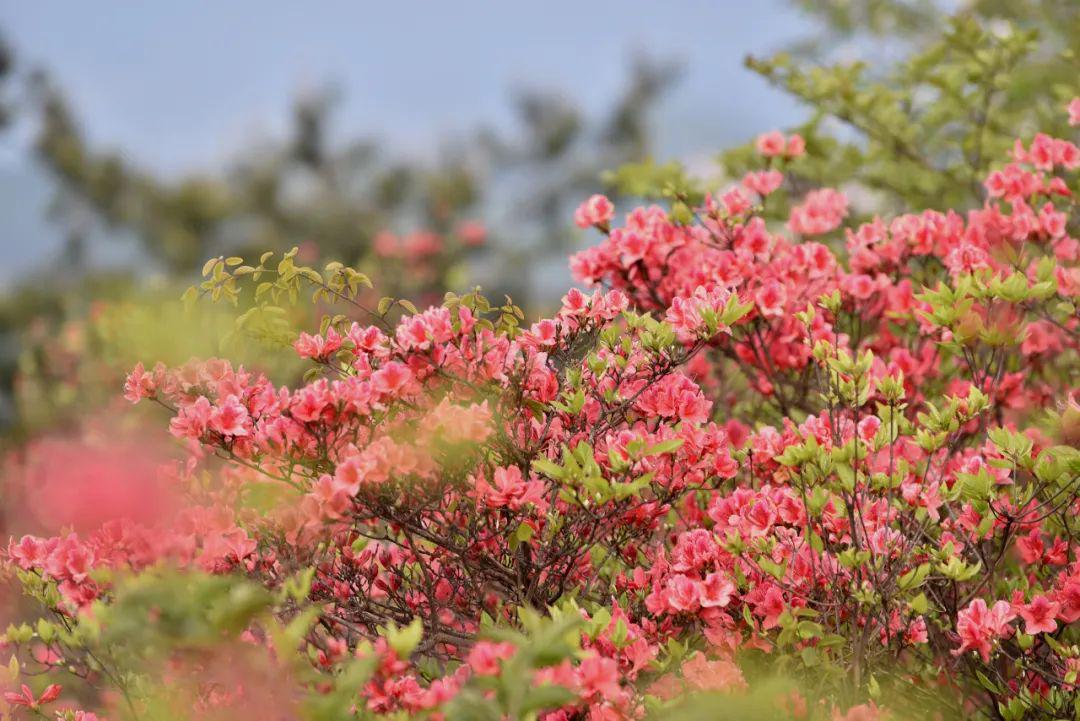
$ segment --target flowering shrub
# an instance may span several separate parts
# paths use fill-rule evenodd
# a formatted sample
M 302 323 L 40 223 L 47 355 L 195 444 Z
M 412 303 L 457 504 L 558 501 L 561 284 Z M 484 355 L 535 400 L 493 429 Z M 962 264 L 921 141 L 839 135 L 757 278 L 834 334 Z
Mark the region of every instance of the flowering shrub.
M 255 302 L 239 322 L 243 332 L 304 291 L 343 310 L 294 340 L 294 351 L 312 366 L 302 385 L 280 388 L 259 372 L 219 359 L 133 369 L 123 394 L 167 408 L 170 431 L 189 452 L 166 476 L 186 499 L 171 515 L 110 520 L 96 530 L 13 539 L 7 565 L 52 616 L 9 628 L 5 640 L 18 653 L 10 674 L 66 671 L 106 690 L 89 699 L 112 717 L 407 717 L 466 719 L 693 717 L 703 699 L 753 699 L 765 717 L 866 719 L 886 717 L 1072 718 L 1078 709 L 1080 564 L 1077 559 L 1080 403 L 1075 395 L 1080 245 L 1071 235 L 1078 148 L 1042 134 L 1017 147 L 985 181 L 986 204 L 970 212 L 926 211 L 860 222 L 841 191 L 791 188 L 784 167 L 806 152 L 801 137 L 769 133 L 757 142 L 762 163 L 737 186 L 713 195 L 682 179 L 667 186 L 671 207 L 634 208 L 621 223 L 605 197 L 587 199 L 573 219 L 603 234 L 599 243 L 571 258 L 572 271 L 589 290 L 570 289 L 553 316 L 525 326 L 521 309 L 470 292 L 423 311 L 389 297 L 369 308 L 366 276 L 335 262 L 318 271 L 296 263 L 296 253 L 246 266 L 240 258 L 210 260 L 198 295 Z M 64 689 L 23 687 L 4 696 L 12 709 L 63 703 Z M 793 199 L 785 228 L 766 223 L 761 208 L 781 191 Z M 88 711 L 61 710 L 61 718 L 93 719 Z

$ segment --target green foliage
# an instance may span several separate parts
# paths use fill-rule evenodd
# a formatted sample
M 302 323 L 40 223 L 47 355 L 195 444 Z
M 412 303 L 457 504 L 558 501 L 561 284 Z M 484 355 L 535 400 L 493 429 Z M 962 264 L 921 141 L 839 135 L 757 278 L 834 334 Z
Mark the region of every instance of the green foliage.
M 765 59 L 749 57 L 746 66 L 808 106 L 811 118 L 798 129 L 806 138 L 808 155 L 793 164 L 794 183 L 834 186 L 842 182 L 859 184 L 872 193 L 869 210 L 894 211 L 912 208 L 961 209 L 982 204 L 981 182 L 990 166 L 1008 152 L 1018 131 L 1037 129 L 1055 136 L 1067 131 L 1064 105 L 1080 91 L 1075 65 L 1080 43 L 1080 5 L 1044 0 L 1004 3 L 997 0 L 974 0 L 953 17 L 948 16 L 950 4 L 923 0 L 876 0 L 866 3 L 808 0 L 798 3 L 826 20 L 829 32 L 822 41 Z M 750 166 L 751 148 L 728 150 L 721 159 L 728 172 L 736 177 Z M 826 50 L 841 36 L 868 61 L 830 61 Z M 879 63 L 884 46 L 903 58 L 891 66 Z
M 100 604 L 82 620 L 93 636 L 99 633 L 101 642 L 113 648 L 123 648 L 136 653 L 130 662 L 136 666 L 148 658 L 161 658 L 164 653 L 180 648 L 210 647 L 223 641 L 237 638 L 257 617 L 270 609 L 273 596 L 261 586 L 231 576 L 214 576 L 164 571 L 160 574 L 142 573 L 121 581 L 112 602 Z

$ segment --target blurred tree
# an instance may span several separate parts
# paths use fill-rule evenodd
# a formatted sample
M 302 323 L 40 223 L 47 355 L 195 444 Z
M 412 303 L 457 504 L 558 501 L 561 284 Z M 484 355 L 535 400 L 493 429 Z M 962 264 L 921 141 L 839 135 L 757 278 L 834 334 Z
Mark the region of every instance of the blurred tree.
M 61 88 L 44 70 L 24 73 L 25 101 L 19 111 L 37 123 L 36 156 L 56 180 L 57 192 L 50 212 L 67 235 L 62 259 L 42 271 L 48 284 L 32 277 L 0 303 L 0 340 L 11 351 L 0 366 L 0 403 L 8 407 L 7 422 L 31 419 L 26 409 L 33 404 L 36 427 L 79 406 L 78 369 L 45 367 L 40 349 L 63 331 L 75 338 L 96 338 L 90 299 L 107 301 L 122 310 L 147 291 L 134 286 L 124 272 L 92 273 L 86 265 L 90 234 L 137 238 L 143 258 L 165 277 L 164 287 L 151 292 L 158 303 L 172 281 L 189 282 L 206 258 L 213 255 L 247 255 L 299 246 L 302 260 L 337 259 L 356 265 L 378 280 L 378 293 L 428 302 L 441 298 L 442 291 L 482 280 L 492 291 L 534 303 L 551 300 L 534 293 L 527 270 L 544 254 L 559 255 L 573 234 L 569 209 L 585 194 L 600 190 L 600 173 L 605 168 L 645 157 L 649 150 L 648 114 L 677 75 L 675 66 L 641 57 L 632 64 L 627 87 L 609 111 L 592 119 L 561 93 L 525 90 L 513 97 L 519 126 L 514 133 L 481 128 L 472 138 L 446 140 L 432 159 L 421 161 L 397 159 L 373 138 L 335 142 L 330 127 L 340 95 L 331 87 L 299 95 L 293 104 L 290 131 L 284 140 L 246 147 L 221 171 L 168 177 L 140 168 L 131 151 L 95 149 L 87 140 Z M 97 358 L 121 358 L 130 366 L 132 352 L 75 343 Z M 104 369 L 94 367 L 93 376 L 100 384 Z M 27 397 L 13 403 L 17 388 Z
M 601 178 L 606 170 L 626 163 L 646 161 L 651 154 L 649 115 L 664 93 L 679 78 L 680 65 L 638 55 L 632 62 L 626 86 L 611 108 L 592 122 L 562 93 L 533 89 L 520 90 L 514 99 L 521 130 L 510 139 L 488 129 L 479 133 L 487 180 L 483 216 L 493 224 L 494 232 L 502 241 L 497 252 L 484 256 L 477 275 L 496 298 L 505 293 L 529 307 L 551 302 L 565 290 L 565 252 L 581 238 L 569 222 L 573 208 L 584 198 L 604 188 Z M 558 282 L 549 290 L 539 282 L 537 269 L 545 260 L 560 271 Z
M 334 101 L 331 92 L 309 93 L 294 103 L 291 136 L 278 146 L 253 148 L 221 175 L 195 174 L 173 180 L 162 178 L 134 166 L 129 151 L 98 151 L 87 144 L 62 93 L 42 72 L 33 79 L 42 115 L 37 147 L 39 157 L 57 178 L 68 208 L 88 210 L 108 227 L 135 231 L 148 257 L 169 273 L 190 273 L 209 255 L 265 247 L 279 248 L 302 243 L 314 243 L 323 253 L 357 259 L 370 245 L 375 233 L 411 213 L 432 230 L 445 230 L 455 213 L 475 202 L 475 180 L 471 171 L 460 162 L 436 168 L 397 164 L 380 158 L 372 142 L 355 142 L 338 149 L 329 148 L 326 127 Z M 438 181 L 444 174 L 454 180 Z
M 549 237 L 560 237 L 560 229 L 565 229 L 568 220 L 563 213 L 568 203 L 578 204 L 583 193 L 596 189 L 599 176 L 603 171 L 624 163 L 644 160 L 650 153 L 648 114 L 662 94 L 678 76 L 679 66 L 639 56 L 632 63 L 628 86 L 604 118 L 593 127 L 588 126 L 580 111 L 560 94 L 533 90 L 520 93 L 515 105 L 524 128 L 524 136 L 510 145 L 495 136 L 488 135 L 488 144 L 498 167 L 503 170 L 520 169 L 540 175 L 539 181 L 531 184 L 524 208 L 527 215 L 543 221 Z
M 1073 46 L 1076 41 L 1077 6 L 1070 0 L 966 0 L 962 2 L 935 0 L 864 0 L 858 3 L 847 0 L 794 0 L 793 4 L 823 22 L 822 32 L 798 45 L 805 54 L 818 54 L 831 52 L 847 40 L 872 38 L 876 42 L 922 42 L 940 32 L 944 20 L 953 15 L 987 21 L 1004 20 L 1029 28 L 1038 28 L 1043 34 L 1043 41 L 1052 45 L 1054 51 Z
M 521 137 L 505 138 L 490 130 L 479 132 L 476 141 L 456 142 L 431 163 L 395 160 L 371 139 L 332 144 L 327 130 L 337 98 L 332 89 L 308 93 L 295 100 L 290 136 L 280 144 L 249 148 L 237 162 L 220 174 L 196 174 L 171 180 L 137 168 L 126 151 L 100 151 L 88 145 L 60 89 L 43 73 L 36 73 L 33 82 L 41 117 L 37 154 L 59 181 L 62 205 L 70 214 L 89 211 L 109 228 L 134 230 L 149 257 L 171 273 L 190 273 L 209 255 L 242 253 L 253 249 L 307 246 L 325 256 L 370 266 L 388 261 L 375 240 L 381 231 L 427 230 L 440 236 L 430 247 L 431 272 L 419 272 L 414 254 L 406 253 L 410 273 L 401 273 L 387 292 L 408 296 L 464 283 L 460 263 L 470 243 L 455 235 L 469 215 L 484 212 L 484 196 L 493 181 L 512 175 L 529 216 L 542 222 L 549 237 L 560 237 L 551 230 L 567 227 L 566 203 L 588 188 L 596 189 L 601 169 L 641 157 L 648 151 L 647 113 L 676 75 L 672 66 L 639 58 L 632 67 L 631 83 L 607 116 L 592 124 L 564 95 L 525 91 L 515 101 L 522 128 Z
M 11 121 L 13 113 L 13 101 L 10 95 L 10 86 L 14 68 L 14 60 L 12 52 L 6 41 L 0 36 L 0 131 L 6 129 Z

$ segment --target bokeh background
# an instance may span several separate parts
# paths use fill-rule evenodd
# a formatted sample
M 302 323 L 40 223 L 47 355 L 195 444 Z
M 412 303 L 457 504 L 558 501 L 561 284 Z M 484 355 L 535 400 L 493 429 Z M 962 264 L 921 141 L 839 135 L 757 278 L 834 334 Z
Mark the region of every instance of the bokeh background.
M 757 2 L 557 2 L 537 4 L 489 2 L 413 3 L 326 2 L 311 6 L 293 3 L 6 3 L 0 13 L 0 24 L 20 72 L 47 72 L 48 89 L 61 95 L 79 136 L 93 152 L 115 153 L 121 161 L 166 183 L 203 175 L 220 177 L 237 164 L 296 140 L 298 103 L 324 106 L 321 131 L 326 152 L 339 152 L 356 143 L 372 143 L 389 162 L 434 164 L 448 157 L 473 163 L 476 171 L 486 170 L 475 145 L 486 138 L 527 150 L 540 114 L 564 113 L 585 125 L 582 135 L 603 136 L 619 108 L 640 115 L 640 151 L 661 157 L 706 162 L 714 151 L 773 125 L 790 124 L 800 113 L 796 103 L 741 66 L 745 54 L 774 51 L 806 37 L 817 23 L 780 0 Z M 17 112 L 0 145 L 0 229 L 7 258 L 0 280 L 8 289 L 37 264 L 62 257 L 70 233 L 86 234 L 83 262 L 94 268 L 154 259 L 119 228 L 102 227 L 72 212 L 59 223 L 45 217 L 56 196 L 56 180 L 34 150 L 42 120 L 30 112 Z M 650 72 L 655 88 L 634 88 Z M 526 203 L 531 187 L 525 186 L 517 199 Z
M 684 0 L 660 3 L 641 0 L 522 3 L 468 0 L 450 3 L 284 2 L 80 3 L 0 1 L 0 442 L 18 444 L 45 431 L 79 427 L 80 419 L 117 401 L 123 370 L 138 361 L 175 363 L 225 352 L 286 379 L 296 370 L 279 349 L 230 334 L 236 313 L 183 314 L 178 299 L 210 256 L 252 256 L 299 246 L 301 261 L 315 266 L 337 259 L 370 274 L 380 294 L 426 304 L 479 285 L 496 301 L 510 294 L 531 316 L 551 306 L 571 282 L 566 257 L 590 238 L 571 224 L 573 207 L 593 192 L 607 192 L 623 209 L 635 201 L 635 185 L 608 173 L 630 163 L 633 177 L 663 178 L 670 160 L 718 187 L 741 160 L 717 162 L 721 151 L 744 146 L 765 130 L 798 127 L 818 150 L 806 180 L 820 186 L 870 167 L 863 180 L 900 203 L 965 203 L 932 184 L 935 164 L 954 162 L 949 125 L 970 109 L 962 96 L 907 127 L 902 104 L 941 83 L 933 55 L 952 14 L 967 17 L 976 29 L 948 36 L 941 75 L 979 59 L 980 38 L 1006 20 L 1042 32 L 1041 46 L 1010 79 L 1008 102 L 1022 119 L 1054 102 L 1030 102 L 1057 74 L 1075 83 L 1074 47 L 1080 40 L 1080 3 L 1051 0 Z M 922 171 L 881 164 L 895 131 L 917 145 L 929 139 Z M 890 74 L 906 56 L 929 48 L 915 79 Z M 779 54 L 794 60 L 778 73 L 745 59 Z M 842 63 L 819 77 L 790 69 Z M 868 64 L 858 79 L 846 68 L 860 58 Z

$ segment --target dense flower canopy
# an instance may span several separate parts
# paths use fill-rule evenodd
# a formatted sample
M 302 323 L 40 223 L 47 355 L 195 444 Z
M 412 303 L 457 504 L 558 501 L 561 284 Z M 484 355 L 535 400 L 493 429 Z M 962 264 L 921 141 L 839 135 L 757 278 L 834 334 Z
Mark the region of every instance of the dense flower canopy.
M 1041 134 L 1018 144 L 985 181 L 986 204 L 967 213 L 931 210 L 859 222 L 846 195 L 835 188 L 793 188 L 785 168 L 807 151 L 801 136 L 767 133 L 757 143 L 762 167 L 719 194 L 675 188 L 672 207 L 638 207 L 619 217 L 609 199 L 595 195 L 578 208 L 573 221 L 600 234 L 599 242 L 570 259 L 577 281 L 552 316 L 523 327 L 521 310 L 470 293 L 422 311 L 389 298 L 372 310 L 361 299 L 367 277 L 335 262 L 322 272 L 295 264 L 295 253 L 245 266 L 240 258 L 210 260 L 201 294 L 237 300 L 252 281 L 255 302 L 243 321 L 274 315 L 278 302 L 313 288 L 317 301 L 345 309 L 294 340 L 295 353 L 312 365 L 302 385 L 277 387 L 266 375 L 219 358 L 133 369 L 123 391 L 128 400 L 160 403 L 186 453 L 163 477 L 184 502 L 171 512 L 111 520 L 93 529 L 12 539 L 6 561 L 54 620 L 9 629 L 6 642 L 37 670 L 58 670 L 115 687 L 92 707 L 122 718 L 147 714 L 189 687 L 199 714 L 251 713 L 254 697 L 294 687 L 274 713 L 332 719 L 430 713 L 435 718 L 633 719 L 669 712 L 700 692 L 740 697 L 764 688 L 774 717 L 881 718 L 887 713 L 1016 719 L 1072 717 L 1078 697 L 1080 402 L 1076 389 L 1080 244 L 1073 236 L 1078 147 Z M 173 688 L 149 691 L 123 654 L 159 652 Z M 37 695 L 28 685 L 5 696 L 10 708 L 54 705 L 64 691 L 54 684 Z M 786 225 L 767 223 L 763 209 L 778 192 L 792 199 Z M 179 590 L 207 602 L 206 608 L 186 608 Z M 778 692 L 767 680 L 779 674 L 791 685 Z M 67 710 L 65 718 L 93 719 L 92 712 Z

